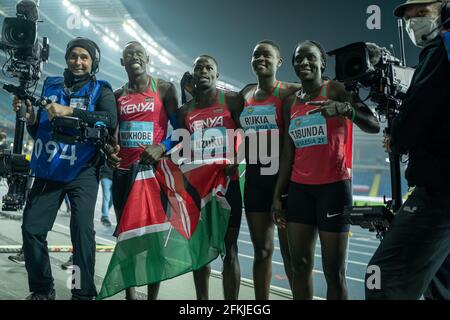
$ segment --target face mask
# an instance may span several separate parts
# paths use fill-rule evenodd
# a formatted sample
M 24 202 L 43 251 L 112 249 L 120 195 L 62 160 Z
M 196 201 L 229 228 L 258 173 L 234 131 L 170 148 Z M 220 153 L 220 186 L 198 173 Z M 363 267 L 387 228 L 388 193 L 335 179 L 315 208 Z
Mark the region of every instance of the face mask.
M 417 18 L 412 18 L 406 21 L 406 29 L 411 40 L 416 46 L 421 48 L 425 46 L 428 41 L 432 40 L 438 36 L 440 31 L 439 29 L 440 25 L 440 17 L 435 18 L 433 17 L 415 17 Z

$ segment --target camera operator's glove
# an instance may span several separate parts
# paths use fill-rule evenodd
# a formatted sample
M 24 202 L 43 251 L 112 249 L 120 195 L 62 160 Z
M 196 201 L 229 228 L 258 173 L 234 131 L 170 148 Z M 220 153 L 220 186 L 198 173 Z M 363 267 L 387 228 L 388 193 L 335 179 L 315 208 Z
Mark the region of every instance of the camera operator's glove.
M 306 104 L 319 107 L 316 111 L 319 112 L 326 118 L 341 116 L 345 116 L 346 117 L 351 118 L 353 113 L 353 109 L 352 105 L 348 102 L 340 102 L 332 100 L 328 100 L 324 101 L 315 101 L 309 102 Z M 316 113 L 314 112 L 310 112 L 310 114 Z
M 165 147 L 161 144 L 151 145 L 145 145 L 139 144 L 139 148 L 140 147 L 144 149 L 140 157 L 142 165 L 143 164 L 153 164 L 158 161 L 159 161 L 166 151 Z

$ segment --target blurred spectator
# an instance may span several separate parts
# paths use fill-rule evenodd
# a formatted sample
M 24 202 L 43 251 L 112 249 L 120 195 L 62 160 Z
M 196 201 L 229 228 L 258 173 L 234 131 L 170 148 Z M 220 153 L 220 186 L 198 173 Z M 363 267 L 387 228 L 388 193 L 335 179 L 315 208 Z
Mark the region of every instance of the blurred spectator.
M 113 205 L 111 193 L 112 183 L 113 172 L 107 165 L 103 165 L 101 169 L 100 174 L 101 183 L 103 195 L 102 210 L 101 223 L 106 227 L 111 227 L 111 223 L 109 217 L 109 211 Z
M 8 149 L 7 140 L 7 134 L 4 132 L 0 132 L 0 151 L 4 151 L 4 150 Z

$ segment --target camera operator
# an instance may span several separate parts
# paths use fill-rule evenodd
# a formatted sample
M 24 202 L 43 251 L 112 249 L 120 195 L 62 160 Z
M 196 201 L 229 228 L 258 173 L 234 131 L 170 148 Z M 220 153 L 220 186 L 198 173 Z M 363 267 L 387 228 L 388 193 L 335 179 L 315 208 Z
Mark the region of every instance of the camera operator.
M 94 280 L 95 251 L 96 249 L 93 219 L 99 184 L 99 168 L 102 161 L 99 151 L 90 142 L 68 145 L 52 141 L 52 128 L 51 121 L 56 117 L 70 116 L 78 118 L 91 126 L 100 121 L 110 129 L 114 129 L 117 121 L 116 101 L 111 87 L 107 82 L 97 80 L 95 76 L 99 68 L 100 50 L 94 42 L 85 38 L 76 38 L 68 43 L 65 56 L 67 67 L 64 72 L 64 77 L 50 77 L 45 80 L 42 96 L 48 98 L 54 102 L 35 113 L 30 101 L 26 101 L 27 111 L 27 129 L 35 141 L 31 165 L 35 181 L 28 198 L 24 212 L 22 230 L 24 251 L 31 295 L 26 299 L 31 300 L 55 300 L 55 293 L 46 241 L 47 233 L 51 230 L 59 208 L 65 196 L 69 197 L 72 209 L 71 220 L 71 238 L 74 249 L 74 265 L 79 266 L 81 286 L 72 290 L 72 300 L 91 300 L 97 295 Z M 15 97 L 13 104 L 16 111 L 19 107 L 20 101 Z
M 370 262 L 369 266 L 377 266 L 381 272 L 381 288 L 372 289 L 366 284 L 366 299 L 419 299 L 425 291 L 434 277 L 438 275 L 433 281 L 441 281 L 440 292 L 433 292 L 436 298 L 450 299 L 450 270 L 445 267 L 448 263 L 450 251 L 450 156 L 449 148 L 450 142 L 448 123 L 450 116 L 450 65 L 447 52 L 441 35 L 449 29 L 444 22 L 450 4 L 444 1 L 422 0 L 409 0 L 395 9 L 394 15 L 405 19 L 408 33 L 415 46 L 423 48 L 415 74 L 399 113 L 393 123 L 391 134 L 386 136 L 384 143 L 388 151 L 398 154 L 408 154 L 409 160 L 406 176 L 409 186 L 415 188 L 408 200 L 396 214 L 391 228 Z M 371 277 L 369 272 L 366 277 Z

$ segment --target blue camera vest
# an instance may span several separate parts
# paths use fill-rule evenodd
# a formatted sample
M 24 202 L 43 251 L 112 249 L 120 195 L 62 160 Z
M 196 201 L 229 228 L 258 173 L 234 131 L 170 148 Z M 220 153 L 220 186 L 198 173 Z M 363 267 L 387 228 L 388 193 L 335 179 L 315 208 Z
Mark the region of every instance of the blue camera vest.
M 34 145 L 31 163 L 32 175 L 38 178 L 61 182 L 68 182 L 73 181 L 92 158 L 93 158 L 97 151 L 93 144 L 89 141 L 81 144 L 70 145 L 56 142 L 52 140 L 52 126 L 47 113 L 44 109 L 40 114 L 39 124 Z M 92 112 L 101 94 L 101 88 L 104 86 L 112 88 L 106 81 L 97 81 L 93 82 L 89 81 L 86 85 L 76 92 L 70 94 L 64 87 L 64 79 L 61 77 L 49 77 L 45 81 L 41 97 L 45 97 L 59 104 Z

